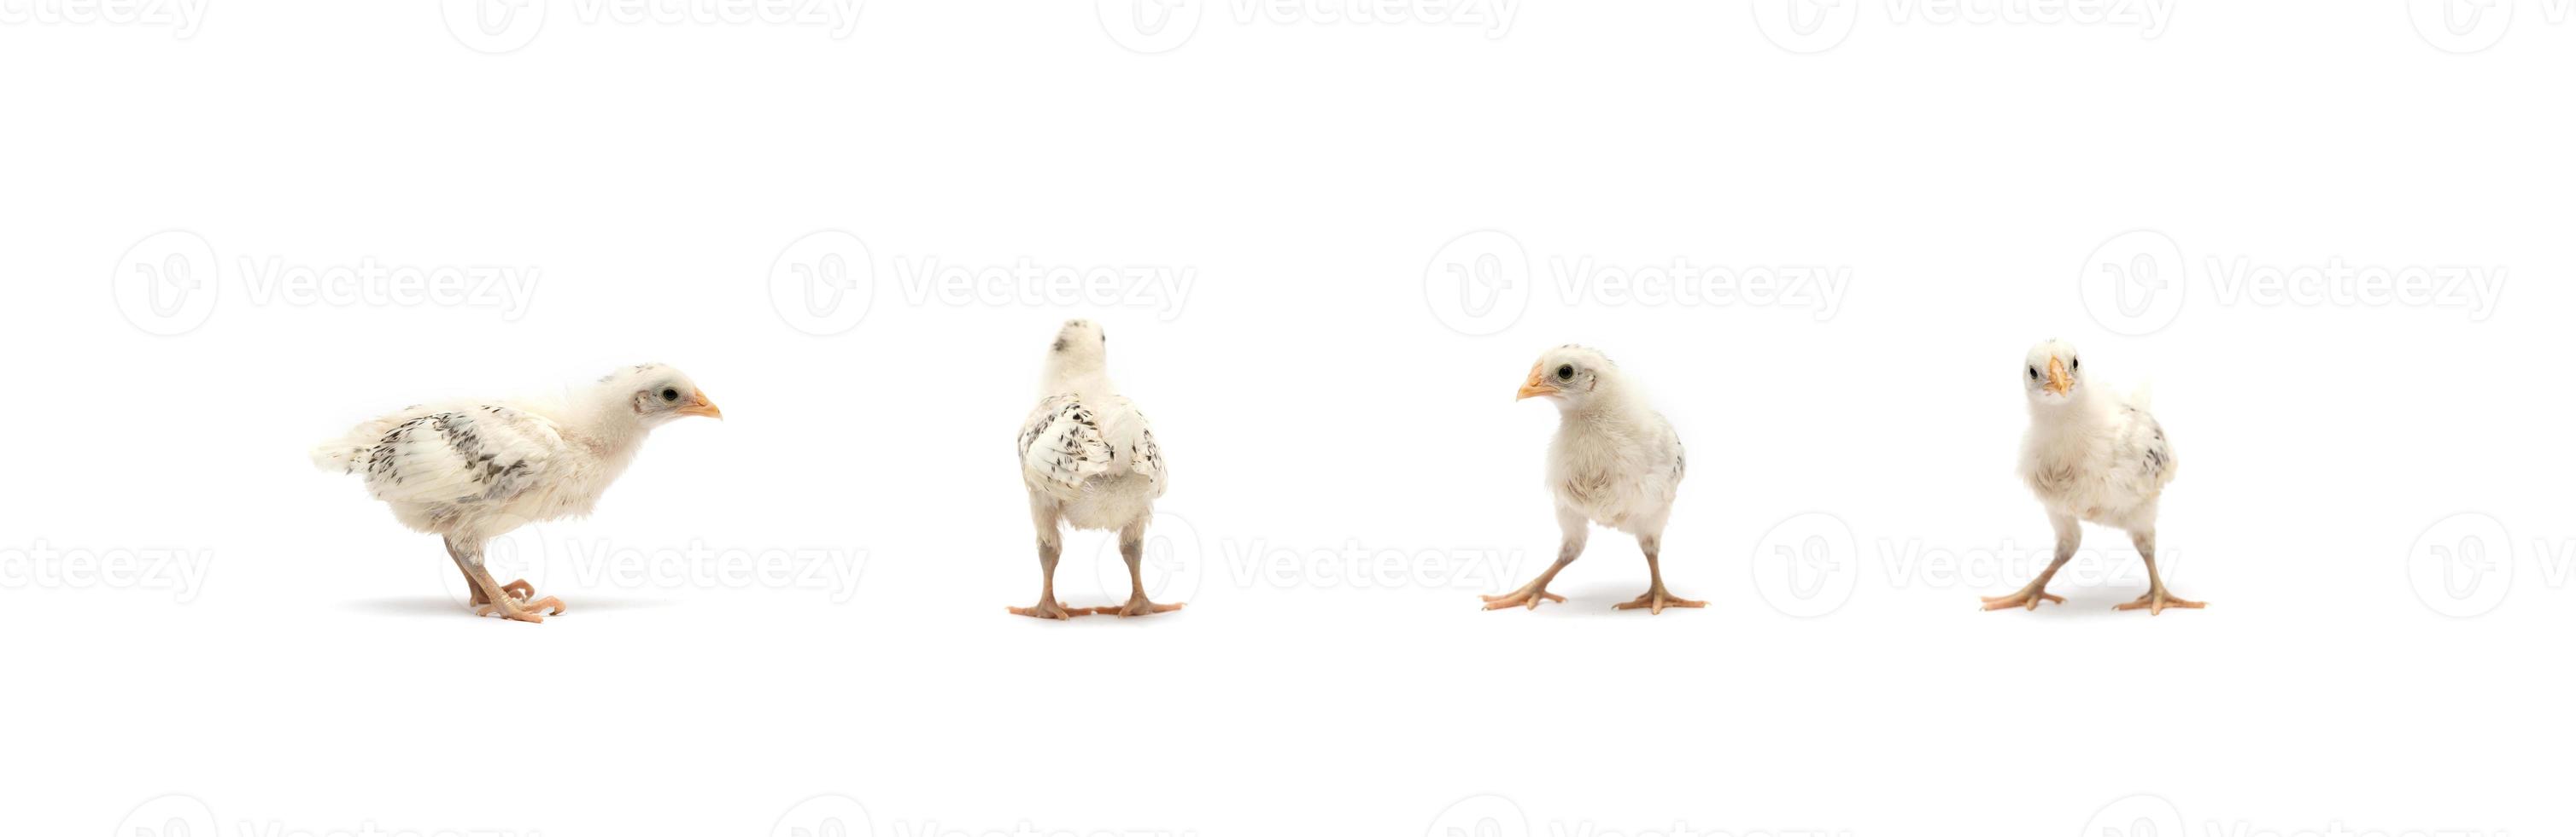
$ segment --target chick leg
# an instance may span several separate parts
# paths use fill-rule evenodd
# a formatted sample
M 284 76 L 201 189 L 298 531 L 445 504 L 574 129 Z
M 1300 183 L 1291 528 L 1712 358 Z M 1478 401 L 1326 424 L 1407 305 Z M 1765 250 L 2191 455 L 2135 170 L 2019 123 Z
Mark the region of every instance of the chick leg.
M 1622 610 L 1644 608 L 1657 615 L 1666 607 L 1687 608 L 1704 608 L 1707 602 L 1683 599 L 1668 593 L 1660 577 L 1659 558 L 1660 534 L 1639 535 L 1639 543 L 1649 565 L 1651 582 L 1649 591 L 1634 600 L 1614 605 L 1614 609 Z
M 513 595 L 512 588 L 528 586 L 523 580 L 508 586 L 498 584 L 484 568 L 479 543 L 469 549 L 451 540 L 446 543 L 451 557 L 465 574 L 470 585 L 475 589 L 479 603 L 476 607 L 477 616 L 498 614 L 510 620 L 541 623 L 545 615 L 562 615 L 568 609 L 558 598 L 550 597 L 529 601 L 526 596 Z M 542 616 L 538 611 L 551 611 Z
M 1122 608 L 1095 608 L 1094 613 L 1112 613 L 1121 617 L 1141 616 L 1181 610 L 1185 603 L 1159 604 L 1149 601 L 1141 579 L 1141 562 L 1144 550 L 1145 521 L 1141 520 L 1130 524 L 1120 531 L 1120 550 L 1131 576 L 1131 597 Z
M 533 594 L 533 586 L 523 578 L 503 585 L 502 589 L 515 598 L 523 600 L 530 598 Z M 470 571 L 463 574 L 472 597 L 472 605 L 477 606 L 490 604 L 490 598 L 481 587 L 476 584 Z M 451 548 L 451 558 L 455 558 L 455 551 Z
M 2152 615 L 2160 615 L 2161 610 L 2168 608 L 2189 609 L 2203 609 L 2206 603 L 2184 600 L 2171 595 L 2163 585 L 2156 567 L 2154 557 L 2155 537 L 2153 530 L 2133 533 L 2133 541 L 2145 562 L 2150 576 L 2150 591 L 2135 601 L 2114 606 L 2116 610 L 2125 611 L 2139 609 L 2148 609 Z
M 1012 607 L 1008 609 L 1012 614 L 1044 619 L 1063 620 L 1076 616 L 1093 614 L 1095 609 L 1067 609 L 1058 604 L 1053 591 L 1053 579 L 1061 550 L 1061 528 L 1058 515 L 1053 508 L 1041 506 L 1033 496 L 1032 501 L 1033 518 L 1037 526 L 1037 546 L 1043 577 L 1041 598 L 1035 606 L 1026 608 Z
M 1988 611 L 2014 607 L 2021 607 L 2035 611 L 2042 602 L 2064 603 L 2064 598 L 2045 593 L 2045 587 L 2053 577 L 2073 556 L 2080 544 L 2081 530 L 2079 521 L 2072 515 L 2051 513 L 2051 521 L 2057 536 L 2057 544 L 2052 562 L 2036 579 L 2014 594 L 1982 598 L 1983 609 Z
M 1523 605 L 1534 610 L 1544 601 L 1565 602 L 1564 598 L 1547 592 L 1546 587 L 1555 576 L 1574 561 L 1583 552 L 1588 536 L 1588 522 L 1580 513 L 1560 506 L 1557 511 L 1563 539 L 1559 555 L 1555 562 L 1535 579 L 1514 592 L 1501 595 L 1480 596 L 1486 603 L 1483 609 L 1490 610 Z

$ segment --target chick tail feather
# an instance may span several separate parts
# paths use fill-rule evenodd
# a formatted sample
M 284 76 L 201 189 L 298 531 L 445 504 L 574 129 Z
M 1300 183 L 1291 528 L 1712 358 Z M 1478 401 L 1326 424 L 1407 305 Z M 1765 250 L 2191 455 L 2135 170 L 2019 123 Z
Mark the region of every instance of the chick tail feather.
M 311 460 L 316 468 L 324 471 L 343 474 L 354 473 L 364 452 L 364 448 L 354 446 L 346 440 L 335 439 L 313 447 L 310 452 Z

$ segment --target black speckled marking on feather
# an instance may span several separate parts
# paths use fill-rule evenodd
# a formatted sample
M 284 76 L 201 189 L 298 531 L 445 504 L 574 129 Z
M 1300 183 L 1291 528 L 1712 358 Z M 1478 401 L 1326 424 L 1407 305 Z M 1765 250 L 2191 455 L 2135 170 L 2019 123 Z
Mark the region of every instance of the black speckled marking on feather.
M 483 489 L 476 494 L 460 495 L 449 502 L 460 504 L 474 504 L 519 494 L 532 474 L 532 465 L 524 458 L 503 463 L 495 452 L 487 452 L 484 439 L 475 426 L 476 418 L 469 412 L 445 412 L 407 419 L 385 434 L 373 448 L 363 451 L 368 480 L 384 480 L 399 487 L 412 476 L 397 468 L 402 446 L 431 444 L 421 431 L 424 427 L 436 432 L 438 442 L 463 463 L 467 480 Z M 515 410 L 484 404 L 477 409 L 501 421 L 509 421 L 519 414 Z M 354 461 L 349 468 L 354 472 L 358 466 Z

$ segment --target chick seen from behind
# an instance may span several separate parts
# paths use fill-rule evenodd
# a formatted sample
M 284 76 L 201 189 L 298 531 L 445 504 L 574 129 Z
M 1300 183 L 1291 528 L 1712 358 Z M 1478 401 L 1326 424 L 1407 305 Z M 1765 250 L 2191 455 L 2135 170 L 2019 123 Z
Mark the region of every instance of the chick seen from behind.
M 1094 614 L 1141 616 L 1178 610 L 1185 605 L 1150 602 L 1140 576 L 1145 534 L 1152 520 L 1152 504 L 1166 490 L 1164 460 L 1144 415 L 1112 386 L 1106 371 L 1106 337 L 1101 328 L 1085 319 L 1065 322 L 1050 345 L 1042 377 L 1040 400 L 1019 431 L 1017 449 L 1028 494 L 1042 572 L 1042 594 L 1034 607 L 1008 609 L 1013 614 L 1055 620 Z M 1122 607 L 1064 608 L 1055 597 L 1053 582 L 1065 527 L 1118 532 L 1120 551 L 1131 576 L 1131 597 Z

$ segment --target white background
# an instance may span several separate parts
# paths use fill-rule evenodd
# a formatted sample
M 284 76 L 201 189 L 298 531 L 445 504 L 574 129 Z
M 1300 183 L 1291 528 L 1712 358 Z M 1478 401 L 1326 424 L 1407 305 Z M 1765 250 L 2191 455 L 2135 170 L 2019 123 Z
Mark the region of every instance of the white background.
M 2409 3 L 2185 4 L 2161 22 L 2015 21 L 1851 0 L 1806 40 L 1738 4 L 1516 4 L 1509 25 L 1260 14 L 1201 0 L 1195 22 L 1131 51 L 1090 4 L 870 2 L 852 27 L 715 18 L 701 5 L 646 21 L 540 0 L 541 29 L 462 35 L 430 4 L 216 3 L 193 22 L 31 15 L 9 0 L 0 91 L 0 364 L 10 479 L 0 480 L 0 831 L 18 834 L 326 833 L 362 829 L 616 835 L 850 833 L 1547 834 L 1790 831 L 1955 835 L 2433 829 L 2565 833 L 2569 606 L 2566 381 L 2571 165 L 2564 81 L 2576 67 L 2576 24 L 2543 0 L 2503 0 L 2461 37 L 2421 30 Z M 304 451 L 368 415 L 429 398 L 535 392 L 647 360 L 687 369 L 729 415 L 665 427 L 594 517 L 524 529 L 507 546 L 571 613 L 540 626 L 468 617 L 435 539 L 403 530 L 351 479 L 313 472 Z M 1172 616 L 1053 624 L 1007 616 L 1039 583 L 1009 448 L 1055 325 L 1070 315 L 1104 322 L 1119 383 L 1152 415 L 1175 474 L 1153 554 Z M 2052 335 L 2073 341 L 2105 386 L 2149 379 L 2183 465 L 2163 504 L 2172 587 L 2208 611 L 2112 613 L 2144 588 L 2125 537 L 2098 529 L 2043 611 L 1978 613 L 1977 598 L 2017 587 L 2050 546 L 2046 519 L 2014 476 L 2024 349 Z M 1541 611 L 1480 612 L 1475 596 L 1521 582 L 1555 551 L 1541 457 L 1556 411 L 1508 395 L 1543 348 L 1573 340 L 1610 351 L 1680 429 L 1693 461 L 1664 552 L 1671 585 L 1706 611 L 1610 612 L 1646 584 L 1633 541 L 1604 530 Z M 1555 258 L 1629 269 L 1826 267 L 1850 278 L 1838 307 L 1736 297 L 1705 304 L 1560 290 Z M 1188 294 L 1142 306 L 917 296 L 903 281 L 917 266 L 1006 267 L 1186 272 Z M 2478 306 L 2239 294 L 2238 263 L 2256 268 L 2501 269 L 2503 294 Z M 259 265 L 315 277 L 368 263 L 411 271 L 537 269 L 525 310 L 419 299 L 270 296 Z M 1509 291 L 1485 318 L 1443 321 L 1453 240 L 1484 229 L 1519 247 L 1480 265 Z M 2145 321 L 2101 306 L 2132 230 L 2151 230 L 2163 290 Z M 832 230 L 871 298 L 798 311 L 815 230 Z M 1106 604 L 1123 581 L 1106 533 L 1073 534 L 1062 573 L 1073 605 Z M 707 575 L 760 554 L 863 573 L 853 593 Z M 195 588 L 83 571 L 101 553 L 204 572 Z M 174 253 L 196 284 L 172 319 L 133 301 Z M 1909 558 L 1953 557 L 1964 579 Z

